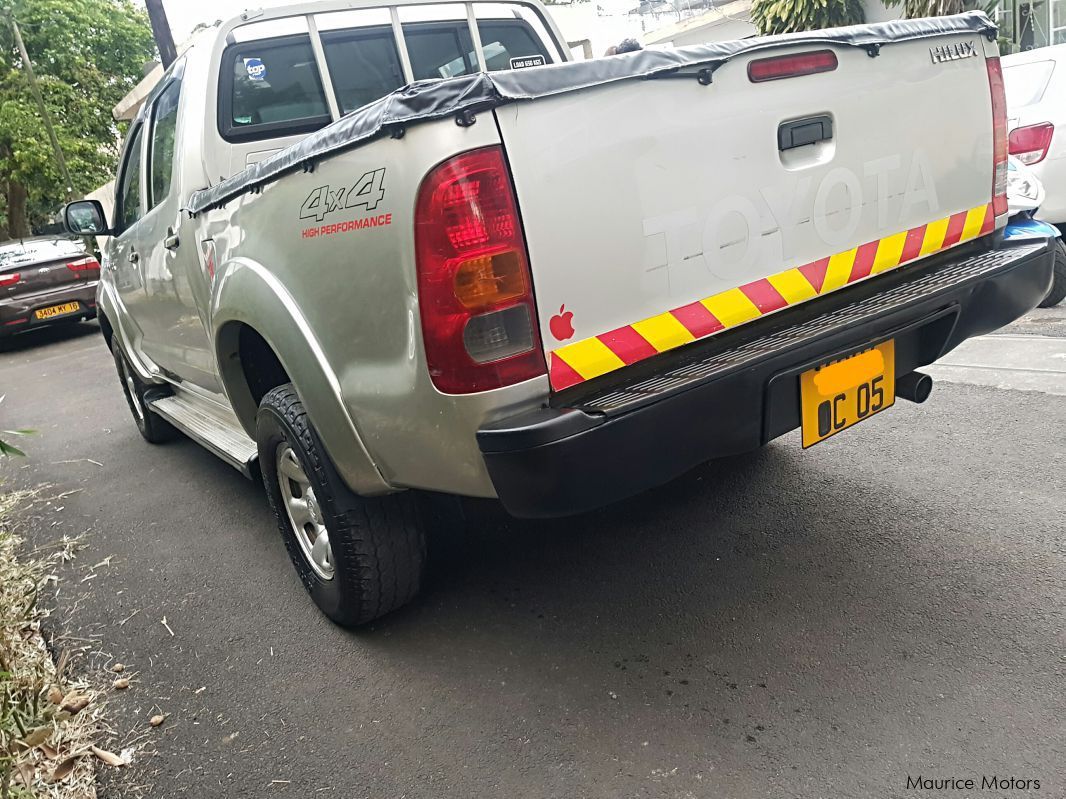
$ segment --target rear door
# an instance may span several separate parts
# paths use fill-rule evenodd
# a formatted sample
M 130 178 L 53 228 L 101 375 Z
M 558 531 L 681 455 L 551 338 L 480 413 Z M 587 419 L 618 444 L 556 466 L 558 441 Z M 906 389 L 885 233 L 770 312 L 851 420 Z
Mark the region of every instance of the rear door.
M 657 80 L 628 80 L 502 107 L 496 113 L 513 175 L 527 238 L 545 348 L 550 352 L 566 348 L 569 378 L 552 382 L 558 389 L 864 278 L 939 247 L 947 240 L 976 236 L 989 222 L 993 158 L 992 113 L 983 37 L 971 34 L 886 45 L 875 58 L 859 47 L 812 45 L 763 51 L 758 58 L 818 53 L 826 68 L 818 73 L 754 82 L 748 71 L 757 56 L 739 56 L 721 66 L 706 85 L 693 75 Z M 929 48 L 941 45 L 972 55 L 956 60 L 932 60 Z

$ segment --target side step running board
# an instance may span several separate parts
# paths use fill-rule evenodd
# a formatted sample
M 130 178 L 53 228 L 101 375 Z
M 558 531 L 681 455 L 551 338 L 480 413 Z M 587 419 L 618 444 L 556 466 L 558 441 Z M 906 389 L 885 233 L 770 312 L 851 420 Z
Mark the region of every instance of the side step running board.
M 203 401 L 181 393 L 150 400 L 148 404 L 150 409 L 192 439 L 250 478 L 253 477 L 253 465 L 257 459 L 257 445 L 244 431 L 234 415 L 208 405 Z

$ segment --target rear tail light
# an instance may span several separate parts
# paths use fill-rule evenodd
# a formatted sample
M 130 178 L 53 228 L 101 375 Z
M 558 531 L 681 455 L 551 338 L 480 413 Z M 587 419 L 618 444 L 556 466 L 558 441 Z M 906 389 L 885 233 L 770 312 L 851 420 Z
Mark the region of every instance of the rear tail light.
M 0 275 L 0 287 L 8 287 L 17 284 L 21 279 L 21 273 L 10 273 L 12 274 Z
M 1004 84 L 1000 60 L 998 56 L 987 59 L 986 64 L 991 97 L 993 132 L 993 148 L 994 152 L 992 198 L 993 214 L 997 216 L 1007 213 L 1007 182 L 1008 140 L 1006 126 L 1006 105 Z
M 535 323 L 536 316 L 527 252 L 516 203 L 501 148 L 491 147 L 464 153 L 436 167 L 421 184 L 416 207 L 416 249 L 420 311 L 427 361 L 432 381 L 441 392 L 456 394 L 471 393 L 509 385 L 545 374 L 545 361 Z
M 1054 132 L 1054 125 L 1049 122 L 1013 129 L 1009 135 L 1009 154 L 1016 156 L 1023 164 L 1030 165 L 1038 163 L 1044 159 L 1049 149 Z
M 73 272 L 80 274 L 84 273 L 100 271 L 100 265 L 95 258 L 90 257 L 86 257 L 66 264 L 67 268 Z
M 822 50 L 789 55 L 758 59 L 748 63 L 748 77 L 751 82 L 762 82 L 833 71 L 838 67 L 837 55 L 832 50 Z

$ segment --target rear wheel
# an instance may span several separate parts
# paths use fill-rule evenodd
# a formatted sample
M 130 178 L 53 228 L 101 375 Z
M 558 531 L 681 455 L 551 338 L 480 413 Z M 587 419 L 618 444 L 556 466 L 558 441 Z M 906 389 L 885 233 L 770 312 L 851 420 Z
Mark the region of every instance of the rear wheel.
M 1061 238 L 1056 241 L 1056 253 L 1053 284 L 1049 292 L 1039 306 L 1043 309 L 1057 305 L 1066 297 L 1066 245 Z
M 123 392 L 135 422 L 142 436 L 150 443 L 161 443 L 174 439 L 178 434 L 177 430 L 163 419 L 151 411 L 149 404 L 155 393 L 163 391 L 161 387 L 154 387 L 143 382 L 133 369 L 117 341 L 113 339 L 111 347 Z
M 356 496 L 338 476 L 291 383 L 270 390 L 261 401 L 257 417 L 257 439 L 260 467 L 265 489 L 290 556 L 304 586 L 320 609 L 335 622 L 348 627 L 364 624 L 406 604 L 419 590 L 425 562 L 425 538 L 416 498 L 409 492 L 371 498 Z

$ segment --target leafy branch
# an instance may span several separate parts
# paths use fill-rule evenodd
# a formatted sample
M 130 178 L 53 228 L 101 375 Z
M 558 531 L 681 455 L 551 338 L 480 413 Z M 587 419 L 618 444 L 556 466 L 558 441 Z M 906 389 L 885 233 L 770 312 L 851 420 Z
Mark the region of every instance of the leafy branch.
M 18 429 L 14 430 L 0 430 L 0 455 L 9 457 L 12 456 L 25 456 L 24 452 L 11 444 L 5 438 L 12 436 L 25 436 L 33 434 L 36 431 L 29 429 Z M 0 403 L 2 403 L 6 395 L 0 395 Z

